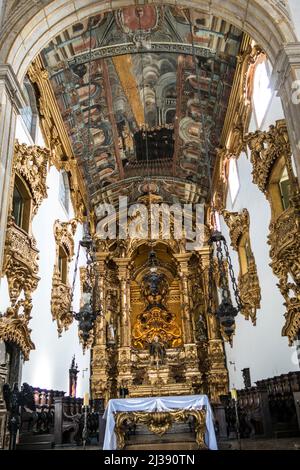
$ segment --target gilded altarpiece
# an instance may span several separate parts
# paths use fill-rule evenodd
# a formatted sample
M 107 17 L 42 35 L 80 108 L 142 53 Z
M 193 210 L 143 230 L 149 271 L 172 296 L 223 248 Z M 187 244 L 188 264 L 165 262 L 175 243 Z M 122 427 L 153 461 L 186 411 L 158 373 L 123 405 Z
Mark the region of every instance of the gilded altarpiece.
M 179 243 L 173 241 L 158 241 L 153 245 L 146 241 L 132 241 L 105 242 L 101 241 L 96 255 L 99 284 L 98 292 L 102 313 L 98 318 L 94 329 L 91 365 L 91 387 L 93 398 L 104 397 L 105 400 L 118 396 L 121 389 L 127 389 L 130 397 L 191 394 L 192 393 L 207 393 L 213 401 L 217 402 L 220 395 L 228 391 L 228 374 L 226 369 L 223 342 L 218 323 L 214 316 L 207 316 L 207 288 L 209 253 L 209 247 L 193 254 L 183 251 Z M 148 259 L 150 250 L 155 251 L 158 261 L 157 271 L 153 272 L 149 269 Z M 159 360 L 151 355 L 151 346 L 161 345 L 164 351 Z

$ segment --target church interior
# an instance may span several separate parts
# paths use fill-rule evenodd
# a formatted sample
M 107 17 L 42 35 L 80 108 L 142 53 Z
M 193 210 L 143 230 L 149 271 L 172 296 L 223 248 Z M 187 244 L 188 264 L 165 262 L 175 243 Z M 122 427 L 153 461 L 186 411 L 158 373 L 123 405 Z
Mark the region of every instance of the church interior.
M 300 449 L 300 75 L 300 6 L 298 0 L 224 0 L 184 1 L 9 0 L 0 2 L 0 450 L 33 450 L 82 447 L 88 449 L 166 449 Z

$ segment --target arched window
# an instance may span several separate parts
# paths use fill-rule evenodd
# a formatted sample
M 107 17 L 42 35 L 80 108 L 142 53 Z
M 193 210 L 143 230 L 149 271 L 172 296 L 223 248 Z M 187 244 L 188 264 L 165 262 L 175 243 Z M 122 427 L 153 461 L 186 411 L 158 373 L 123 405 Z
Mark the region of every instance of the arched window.
M 249 234 L 250 233 L 244 233 L 240 238 L 238 242 L 238 252 L 240 268 L 240 272 L 242 276 L 248 272 L 250 263 L 253 258 L 253 256 L 250 243 Z
M 27 76 L 24 80 L 24 85 L 23 92 L 26 98 L 27 104 L 21 111 L 21 115 L 23 120 L 30 135 L 34 142 L 36 137 L 37 121 L 38 112 L 37 107 L 35 93 L 34 89 Z
M 31 209 L 31 195 L 29 189 L 24 181 L 17 175 L 15 175 L 15 180 L 14 185 L 12 207 L 12 213 L 16 225 L 25 231 L 29 232 L 30 225 Z
M 283 211 L 287 210 L 290 206 L 290 192 L 291 184 L 288 173 L 284 158 L 282 157 L 275 164 L 271 174 L 269 185 L 269 190 L 270 200 L 273 217 L 276 219 Z
M 61 170 L 60 174 L 59 185 L 59 199 L 63 207 L 67 213 L 68 215 L 69 211 L 69 199 L 70 193 L 68 176 L 66 172 Z
M 237 162 L 235 158 L 231 158 L 229 164 L 229 171 L 228 178 L 229 188 L 231 199 L 232 205 L 234 204 L 240 188 L 240 183 L 237 165 Z
M 68 263 L 68 257 L 67 253 L 65 249 L 62 245 L 59 245 L 58 258 L 58 268 L 60 275 L 61 281 L 65 284 L 67 284 Z
M 253 103 L 255 115 L 258 127 L 260 127 L 266 114 L 268 108 L 272 97 L 272 90 L 270 86 L 270 76 L 269 65 L 266 59 L 256 66 L 254 78 L 253 89 Z

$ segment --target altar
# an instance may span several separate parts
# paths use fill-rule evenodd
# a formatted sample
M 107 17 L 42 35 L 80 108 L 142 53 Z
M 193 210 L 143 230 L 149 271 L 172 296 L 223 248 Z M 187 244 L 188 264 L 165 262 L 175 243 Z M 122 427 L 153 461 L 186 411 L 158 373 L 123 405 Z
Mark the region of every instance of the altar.
M 196 439 L 200 448 L 207 448 L 211 450 L 217 450 L 217 445 L 214 427 L 213 416 L 212 410 L 207 395 L 191 395 L 187 396 L 152 397 L 146 398 L 113 399 L 109 400 L 103 417 L 106 421 L 106 428 L 103 447 L 103 450 L 113 450 L 124 447 L 124 438 L 121 432 L 122 424 L 131 417 L 135 423 L 139 421 L 147 424 L 150 430 L 154 433 L 162 435 L 172 426 L 172 423 L 181 419 L 185 420 L 192 417 L 195 422 Z

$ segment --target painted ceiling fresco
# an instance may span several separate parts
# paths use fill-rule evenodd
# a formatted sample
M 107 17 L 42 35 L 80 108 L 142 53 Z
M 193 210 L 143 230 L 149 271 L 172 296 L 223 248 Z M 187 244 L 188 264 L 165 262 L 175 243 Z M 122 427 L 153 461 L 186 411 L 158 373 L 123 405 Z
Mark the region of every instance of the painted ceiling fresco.
M 191 190 L 194 196 L 189 195 L 189 199 L 202 200 L 206 197 L 208 188 L 207 167 L 207 153 L 213 166 L 215 150 L 219 143 L 232 85 L 242 34 L 239 30 L 220 19 L 195 11 L 173 7 L 147 5 L 142 7 L 130 7 L 92 17 L 81 23 L 75 24 L 56 37 L 42 52 L 42 59 L 46 68 L 76 156 L 82 167 L 91 197 L 99 199 L 99 194 L 115 194 L 115 188 L 122 188 L 125 193 L 149 176 L 163 181 L 164 191 L 167 187 L 174 200 L 186 197 Z

